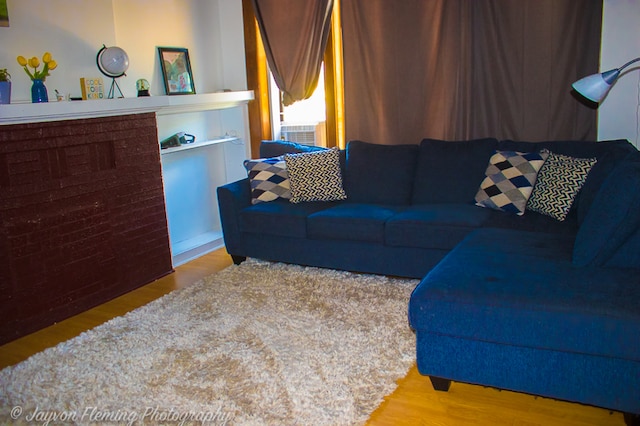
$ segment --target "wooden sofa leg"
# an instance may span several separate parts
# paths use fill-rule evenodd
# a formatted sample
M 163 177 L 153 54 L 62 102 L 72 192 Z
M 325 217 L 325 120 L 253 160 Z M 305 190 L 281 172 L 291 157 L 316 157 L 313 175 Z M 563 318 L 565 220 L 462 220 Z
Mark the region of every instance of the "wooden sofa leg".
M 640 414 L 628 413 L 624 413 L 624 417 L 625 423 L 628 426 L 640 426 Z
M 229 256 L 231 256 L 232 260 L 235 265 L 239 265 L 246 260 L 246 256 L 241 256 L 233 255 L 233 254 Z
M 433 376 L 429 376 L 430 379 L 434 390 L 439 391 L 447 392 L 450 388 L 451 380 Z

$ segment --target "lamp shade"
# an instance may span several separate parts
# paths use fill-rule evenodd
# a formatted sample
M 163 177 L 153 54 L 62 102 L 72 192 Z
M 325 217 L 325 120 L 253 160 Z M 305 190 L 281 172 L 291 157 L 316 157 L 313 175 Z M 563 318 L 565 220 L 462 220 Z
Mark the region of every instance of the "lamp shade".
M 640 57 L 632 60 L 626 63 L 619 68 L 610 70 L 602 73 L 590 75 L 579 80 L 573 83 L 572 86 L 574 90 L 585 98 L 596 103 L 600 103 L 604 99 L 611 88 L 620 75 L 622 70 L 635 63 L 640 61 Z
M 573 83 L 572 86 L 580 95 L 594 102 L 599 103 L 604 99 L 614 83 L 620 75 L 620 71 L 617 68 L 603 73 L 594 74 L 583 78 Z

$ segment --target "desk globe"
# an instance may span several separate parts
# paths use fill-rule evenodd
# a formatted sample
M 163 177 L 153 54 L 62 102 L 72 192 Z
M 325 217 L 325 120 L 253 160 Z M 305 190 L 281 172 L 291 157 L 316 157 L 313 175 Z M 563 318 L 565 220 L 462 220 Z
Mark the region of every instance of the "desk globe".
M 99 69 L 105 76 L 112 78 L 112 82 L 108 96 L 109 99 L 113 99 L 116 94 L 116 88 L 119 93 L 119 99 L 124 97 L 120 88 L 116 80 L 118 78 L 124 76 L 129 66 L 129 59 L 127 53 L 122 48 L 114 46 L 108 47 L 104 46 L 99 50 L 96 58 L 96 62 Z

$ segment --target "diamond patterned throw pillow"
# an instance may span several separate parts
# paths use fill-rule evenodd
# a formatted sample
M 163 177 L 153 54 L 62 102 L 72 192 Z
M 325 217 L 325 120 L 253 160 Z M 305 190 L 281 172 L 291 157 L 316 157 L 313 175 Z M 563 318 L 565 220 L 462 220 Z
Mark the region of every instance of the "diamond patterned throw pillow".
M 475 197 L 476 205 L 484 207 L 523 215 L 529 198 L 532 192 L 539 171 L 548 156 L 548 152 L 528 153 L 509 151 L 497 151 L 491 157 L 485 173 L 486 177 L 481 183 L 480 187 Z
M 251 188 L 252 204 L 273 201 L 279 198 L 287 199 L 291 198 L 290 184 L 289 177 L 283 157 L 274 157 L 252 160 L 245 160 L 244 165 L 247 170 Z
M 292 196 L 290 202 L 295 203 L 313 201 L 334 201 L 346 199 L 346 194 L 343 188 L 338 149 L 331 149 L 324 151 L 293 154 L 285 154 L 284 157 L 289 175 Z
M 565 221 L 576 196 L 586 181 L 590 171 L 598 160 L 594 158 L 575 158 L 550 152 L 546 161 L 540 170 L 535 186 L 526 208 L 533 211 L 550 216 L 560 221 Z

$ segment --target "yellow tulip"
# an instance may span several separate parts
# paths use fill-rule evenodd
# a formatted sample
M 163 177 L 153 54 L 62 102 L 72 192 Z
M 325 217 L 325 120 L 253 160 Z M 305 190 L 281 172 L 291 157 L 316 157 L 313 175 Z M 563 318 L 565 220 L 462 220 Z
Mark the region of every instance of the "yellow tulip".
M 17 61 L 24 69 L 27 75 L 33 80 L 45 80 L 51 70 L 57 68 L 57 62 L 52 57 L 51 52 L 45 52 L 42 56 L 43 67 L 41 70 L 37 70 L 41 64 L 39 59 L 35 56 L 27 59 L 23 56 L 17 56 Z M 32 71 L 28 68 L 32 68 Z

